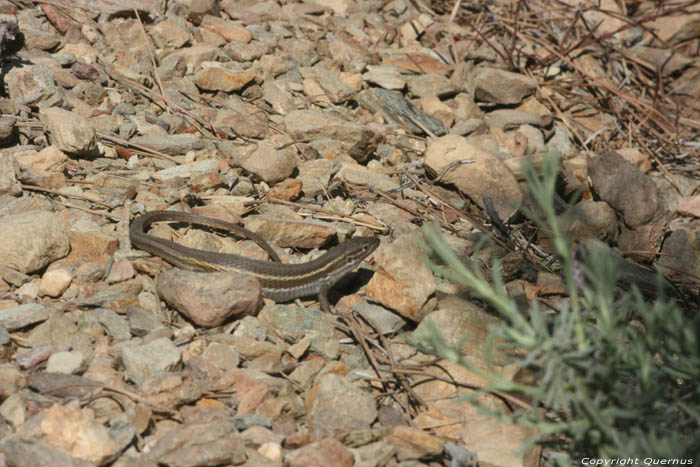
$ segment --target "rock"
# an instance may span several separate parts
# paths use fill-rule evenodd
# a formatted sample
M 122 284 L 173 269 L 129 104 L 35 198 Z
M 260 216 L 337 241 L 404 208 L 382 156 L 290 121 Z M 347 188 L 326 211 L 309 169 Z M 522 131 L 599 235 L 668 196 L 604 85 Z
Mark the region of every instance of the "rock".
M 8 307 L 0 309 L 0 326 L 11 332 L 17 330 L 24 328 L 31 325 L 43 322 L 49 317 L 49 310 L 42 304 L 26 304 Z
M 336 238 L 337 234 L 337 230 L 331 227 L 310 222 L 300 222 L 266 216 L 257 215 L 245 217 L 244 227 L 262 236 L 267 241 L 282 247 L 307 248 L 320 248 Z
M 330 103 L 336 104 L 344 102 L 351 98 L 355 94 L 354 90 L 346 85 L 342 80 L 340 75 L 332 71 L 317 67 L 312 68 L 303 68 L 300 70 L 303 78 L 305 79 L 305 83 L 313 81 Z M 313 95 L 318 96 L 319 92 Z
M 648 223 L 634 227 L 630 227 L 624 224 L 620 226 L 620 232 L 618 238 L 618 247 L 626 256 L 637 261 L 649 261 L 655 257 L 660 248 L 669 223 L 669 218 L 665 213 L 661 213 Z
M 349 467 L 353 465 L 354 458 L 353 454 L 338 441 L 332 438 L 326 438 L 300 448 L 290 453 L 285 456 L 285 463 L 292 467 L 324 467 L 328 466 Z
M 368 65 L 367 70 L 363 75 L 364 81 L 377 85 L 385 89 L 400 90 L 406 86 L 406 78 L 401 74 L 401 70 L 397 67 L 390 65 Z
M 128 375 L 129 379 L 136 384 L 140 385 L 149 378 L 160 375 L 173 369 L 180 361 L 181 354 L 179 349 L 167 338 L 159 338 L 148 343 L 140 344 L 128 343 L 120 348 L 120 356 Z
M 200 27 L 211 31 L 221 36 L 228 41 L 235 41 L 248 44 L 252 39 L 252 33 L 244 27 L 218 17 L 219 16 L 205 15 L 201 22 Z
M 0 117 L 0 145 L 5 146 L 12 144 L 16 140 L 17 132 L 16 121 L 15 117 L 6 116 L 4 117 Z
M 25 273 L 31 273 L 43 268 L 55 260 L 67 255 L 70 249 L 68 236 L 59 220 L 52 213 L 41 211 L 34 211 L 21 214 L 5 216 L 0 218 L 0 236 L 3 240 L 0 244 L 0 264 Z
M 109 274 L 105 280 L 110 284 L 121 282 L 128 280 L 134 277 L 136 273 L 133 266 L 132 262 L 127 260 L 121 260 L 119 261 L 114 261 L 110 269 Z
M 178 54 L 172 54 L 162 59 L 158 68 L 158 72 L 162 80 L 166 81 L 185 76 L 187 69 L 187 63 L 185 58 Z
M 307 397 L 307 405 L 308 409 L 306 417 L 307 424 L 314 439 L 319 440 L 328 437 L 335 437 L 354 430 L 368 428 L 375 419 L 377 415 L 373 397 L 352 383 L 346 378 L 336 374 L 326 374 L 317 378 Z
M 133 335 L 140 337 L 142 337 L 162 327 L 163 323 L 156 315 L 142 308 L 136 306 L 132 306 L 127 308 L 126 312 L 130 330 Z
M 110 436 L 109 430 L 103 425 L 95 420 L 91 410 L 78 408 L 74 406 L 63 406 L 59 404 L 55 404 L 41 414 L 40 432 L 42 437 L 50 445 L 72 456 L 100 465 L 104 464 L 118 453 L 118 446 Z
M 551 110 L 541 103 L 534 95 L 525 99 L 515 110 L 523 112 L 537 119 L 538 125 L 534 126 L 546 127 L 550 127 L 553 120 L 553 116 Z
M 445 128 L 450 128 L 454 124 L 455 118 L 453 109 L 448 105 L 435 96 L 429 96 L 423 98 L 419 101 L 421 108 L 429 115 L 439 120 L 443 124 Z
M 681 277 L 685 276 L 692 277 L 700 276 L 700 242 L 698 236 L 698 232 L 688 229 L 679 229 L 671 232 L 671 234 L 665 239 L 658 264 L 668 274 L 672 276 Z
M 351 163 L 342 163 L 340 170 L 336 173 L 335 177 L 344 183 L 351 186 L 356 189 L 363 188 L 369 189 L 372 188 L 387 192 L 393 190 L 399 187 L 398 182 L 389 176 L 359 164 Z
M 650 160 L 648 155 L 643 154 L 638 148 L 634 147 L 627 147 L 625 148 L 621 148 L 616 150 L 617 153 L 621 155 L 624 159 L 638 167 L 643 173 L 647 173 L 652 167 Z
M 232 422 L 218 420 L 204 423 L 193 423 L 181 425 L 158 436 L 147 455 L 148 459 L 161 465 L 184 466 L 240 464 L 234 460 L 243 455 L 245 445 Z
M 428 73 L 414 76 L 408 80 L 408 88 L 410 93 L 417 97 L 427 97 L 431 96 L 440 97 L 456 94 L 458 90 L 456 86 L 448 79 L 444 75 L 436 73 Z
M 200 89 L 208 91 L 217 91 L 230 92 L 240 90 L 254 79 L 257 74 L 253 71 L 247 70 L 238 72 L 215 66 L 211 66 L 199 72 L 195 76 L 195 83 Z
M 513 109 L 498 109 L 486 114 L 485 119 L 486 124 L 490 127 L 500 128 L 506 130 L 517 128 L 523 125 L 532 125 L 536 127 L 544 127 L 551 123 L 551 114 L 548 121 L 536 115 Z
M 56 84 L 54 76 L 54 72 L 50 68 L 43 65 L 29 65 L 22 67 L 14 67 L 10 69 L 4 77 L 10 98 L 27 105 L 37 105 L 43 108 L 47 108 L 58 103 L 61 98 L 60 90 Z
M 3 153 L 0 153 L 0 195 L 6 195 L 17 196 L 21 195 L 22 191 L 21 183 L 16 179 L 20 169 L 19 165 L 11 155 Z
M 51 145 L 38 152 L 33 150 L 27 151 L 21 151 L 14 154 L 14 158 L 19 164 L 22 170 L 33 169 L 47 171 L 52 171 L 63 172 L 68 158 L 56 145 Z
M 448 345 L 453 348 L 458 348 L 463 355 L 467 355 L 486 360 L 486 354 L 489 353 L 489 357 L 495 365 L 503 365 L 511 362 L 512 349 L 507 350 L 499 348 L 498 342 L 490 342 L 490 328 L 505 324 L 502 320 L 490 314 L 472 302 L 457 295 L 449 295 L 440 299 L 436 310 L 427 315 L 420 323 L 414 332 L 416 337 L 420 338 L 430 333 L 433 326 Z
M 290 201 L 297 198 L 301 194 L 302 182 L 297 179 L 286 179 L 272 187 L 268 193 L 268 196 L 272 198 Z
M 200 175 L 214 171 L 218 172 L 219 166 L 219 161 L 215 159 L 206 159 L 186 164 L 180 165 L 161 170 L 153 174 L 152 177 L 156 180 L 161 181 L 165 181 L 177 178 L 181 178 L 190 179 Z
M 476 70 L 472 85 L 473 89 L 473 94 L 477 100 L 493 103 L 502 104 L 518 104 L 526 97 L 533 93 L 536 88 L 536 83 L 533 79 L 523 75 L 493 68 L 480 67 Z
M 691 216 L 695 217 L 700 218 L 700 195 L 691 196 L 683 197 L 678 200 L 677 212 L 682 215 Z
M 232 317 L 239 317 L 257 313 L 262 302 L 262 293 L 258 280 L 246 275 L 227 272 L 218 272 L 206 273 L 190 271 L 185 271 L 174 268 L 163 272 L 159 275 L 156 281 L 158 292 L 165 301 L 199 326 L 212 327 L 220 325 Z
M 224 371 L 228 371 L 237 368 L 240 360 L 240 355 L 234 346 L 226 345 L 214 342 L 209 344 L 201 356 L 206 360 Z
M 393 313 L 380 306 L 370 304 L 363 300 L 362 302 L 352 307 L 353 311 L 369 319 L 377 325 L 379 331 L 383 334 L 388 334 L 395 333 L 402 329 L 406 324 L 405 320 Z
M 364 91 L 359 94 L 361 104 L 373 111 L 382 112 L 388 120 L 396 121 L 410 128 L 414 133 L 423 134 L 426 129 L 439 137 L 445 134 L 446 130 L 441 121 L 429 115 L 414 104 L 406 99 L 401 94 L 380 88 L 376 88 L 370 91 Z
M 268 184 L 273 184 L 281 181 L 289 177 L 296 167 L 296 159 L 293 153 L 289 148 L 277 149 L 271 144 L 267 142 L 260 142 L 255 150 L 246 157 L 239 161 L 241 167 L 259 177 Z
M 244 137 L 262 139 L 268 135 L 268 124 L 258 117 L 250 114 L 244 109 L 232 111 L 227 109 L 221 109 L 217 114 L 214 124 L 219 129 L 228 129 L 235 134 Z M 219 143 L 219 148 L 223 143 Z M 236 147 L 236 153 L 238 152 Z
M 285 126 L 291 137 L 298 141 L 311 141 L 326 138 L 334 139 L 342 142 L 344 148 L 350 156 L 359 161 L 365 160 L 376 148 L 382 142 L 383 137 L 371 129 L 361 124 L 343 119 L 333 114 L 309 110 L 296 110 L 286 115 L 284 120 Z
M 0 448 L 4 454 L 6 459 L 7 465 L 32 465 L 38 467 L 51 467 L 55 466 L 76 467 L 94 467 L 95 464 L 67 454 L 44 443 L 36 443 L 27 441 L 17 437 L 10 437 L 0 444 Z
M 51 345 L 39 345 L 27 350 L 20 351 L 14 354 L 13 358 L 20 368 L 25 369 L 30 369 L 41 363 L 45 362 L 51 355 L 54 351 L 54 347 Z
M 183 46 L 189 41 L 190 37 L 189 33 L 182 22 L 172 18 L 167 18 L 149 28 L 148 32 L 157 48 L 166 48 L 177 49 Z
M 290 91 L 288 90 L 286 85 L 276 80 L 266 79 L 262 86 L 263 96 L 266 101 L 273 107 L 273 109 L 281 115 L 285 115 L 295 110 L 296 108 L 294 98 Z
M 622 213 L 625 223 L 631 227 L 639 226 L 650 221 L 659 208 L 659 194 L 656 186 L 650 178 L 646 176 L 635 166 L 616 153 L 611 151 L 595 157 L 588 162 L 588 173 L 591 179 L 593 187 L 603 201 L 607 202 L 613 208 Z
M 46 372 L 70 374 L 77 374 L 81 369 L 84 362 L 84 358 L 81 352 L 77 351 L 67 351 L 63 352 L 54 352 L 49 358 L 47 363 Z
M 290 305 L 265 306 L 258 316 L 260 323 L 268 329 L 274 329 L 289 342 L 296 342 L 297 346 L 303 340 L 309 337 L 310 341 L 305 346 L 308 351 L 337 359 L 338 347 L 330 345 L 338 341 L 334 335 L 334 327 L 329 315 L 318 310 L 305 309 Z
M 42 296 L 58 297 L 62 295 L 70 285 L 73 277 L 70 271 L 66 269 L 57 269 L 55 270 L 47 271 L 42 277 L 39 289 L 39 295 Z
M 618 227 L 617 220 L 614 210 L 605 202 L 598 202 L 586 199 L 582 199 L 573 208 L 570 212 L 570 216 L 568 226 L 566 227 L 569 238 L 572 242 L 579 242 L 583 243 L 587 240 L 592 238 L 607 239 L 614 238 L 617 234 Z
M 492 200 L 496 211 L 501 219 L 506 220 L 514 213 L 523 201 L 523 195 L 513 174 L 501 160 L 489 152 L 482 150 L 469 140 L 457 135 L 447 135 L 431 142 L 426 151 L 425 163 L 435 174 L 439 174 L 451 163 L 458 160 L 474 160 L 474 163 L 455 165 L 446 172 L 440 180 L 446 183 L 452 183 L 462 192 L 483 207 L 483 196 L 487 194 Z
M 89 310 L 89 315 L 97 321 L 111 338 L 115 341 L 124 341 L 131 338 L 131 332 L 128 321 L 112 309 L 102 308 L 98 308 Z
M 395 240 L 390 246 L 379 253 L 376 259 L 379 267 L 367 286 L 367 295 L 373 299 L 399 312 L 402 316 L 417 322 L 421 320 L 426 312 L 423 308 L 430 296 L 435 290 L 435 283 L 430 269 L 425 262 L 423 252 L 416 242 L 416 238 L 411 234 L 405 234 Z
M 203 44 L 194 46 L 181 48 L 167 57 L 174 57 L 170 59 L 175 61 L 175 57 L 179 57 L 184 58 L 188 70 L 198 70 L 203 62 L 212 61 L 221 53 L 219 47 L 208 44 Z
M 401 461 L 411 459 L 430 458 L 439 455 L 444 450 L 444 441 L 418 428 L 403 426 L 396 426 L 387 438 L 387 442 L 397 450 L 397 458 Z
M 220 11 L 220 6 L 218 1 L 214 0 L 183 0 L 182 3 L 187 6 L 189 11 L 187 17 L 188 20 L 193 22 L 195 25 L 199 25 L 205 16 L 218 16 Z
M 86 119 L 80 115 L 55 107 L 44 109 L 38 114 L 43 124 L 47 126 L 51 136 L 52 144 L 56 145 L 60 150 L 70 154 L 81 155 L 94 155 L 97 149 L 95 135 L 95 130 L 91 127 Z

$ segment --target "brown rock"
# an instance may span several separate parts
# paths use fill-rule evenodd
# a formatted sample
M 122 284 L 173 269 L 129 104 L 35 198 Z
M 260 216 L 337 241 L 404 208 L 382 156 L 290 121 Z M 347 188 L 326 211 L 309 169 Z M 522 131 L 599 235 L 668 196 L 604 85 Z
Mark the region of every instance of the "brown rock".
M 0 196 L 8 194 L 14 196 L 19 196 L 22 192 L 21 182 L 17 180 L 17 175 L 20 171 L 20 166 L 12 156 L 8 154 L 0 154 Z
M 195 83 L 200 89 L 208 91 L 217 91 L 230 92 L 239 90 L 252 81 L 257 74 L 253 71 L 248 70 L 238 72 L 229 70 L 217 66 L 213 66 L 200 71 L 195 76 Z
M 650 221 L 659 207 L 659 196 L 657 187 L 651 179 L 645 175 L 634 165 L 615 152 L 611 151 L 595 157 L 588 162 L 588 173 L 591 179 L 593 187 L 603 201 L 622 213 L 625 222 L 628 226 L 635 227 Z
M 43 414 L 40 428 L 41 432 L 46 439 L 47 443 L 68 454 L 101 465 L 117 453 L 117 445 L 110 436 L 106 427 L 94 419 L 94 415 L 91 410 L 87 409 L 82 410 L 74 406 L 63 406 L 59 404 L 55 404 Z
M 306 404 L 307 408 L 306 419 L 313 438 L 319 440 L 328 437 L 337 437 L 355 430 L 369 428 L 371 423 L 376 419 L 377 413 L 372 395 L 364 391 L 345 377 L 331 373 L 317 377 L 312 388 L 307 394 Z
M 652 221 L 646 224 L 634 227 L 629 227 L 623 224 L 620 228 L 620 233 L 618 239 L 618 246 L 624 255 L 640 261 L 651 260 L 659 250 L 669 221 L 665 216 L 660 216 Z
M 167 18 L 149 29 L 150 35 L 157 48 L 169 48 L 176 49 L 181 47 L 189 41 L 190 37 L 189 33 L 183 25 L 174 18 Z
M 157 290 L 164 300 L 199 326 L 212 327 L 220 325 L 230 318 L 243 316 L 257 313 L 262 303 L 262 293 L 258 280 L 246 275 L 227 272 L 204 273 L 189 271 L 185 271 L 174 268 L 160 273 L 156 280 Z
M 56 85 L 54 72 L 48 67 L 41 65 L 29 65 L 22 67 L 14 67 L 10 69 L 4 77 L 10 99 L 17 100 L 23 104 L 32 105 L 42 103 L 42 106 L 53 103 L 58 102 L 60 95 L 59 87 Z
M 326 467 L 330 466 L 345 467 L 349 467 L 353 465 L 354 459 L 353 453 L 335 439 L 331 438 L 326 438 L 314 443 L 310 444 L 285 455 L 285 463 L 291 467 Z
M 268 196 L 275 198 L 286 200 L 291 200 L 296 198 L 300 195 L 302 188 L 302 182 L 297 179 L 288 179 L 283 181 L 272 187 L 268 193 Z
M 518 104 L 527 96 L 533 93 L 536 87 L 536 83 L 533 79 L 521 74 L 509 72 L 504 70 L 483 67 L 477 70 L 473 82 L 473 94 L 477 100 L 501 104 Z
M 421 429 L 405 426 L 396 426 L 387 438 L 387 442 L 395 447 L 397 451 L 397 458 L 401 461 L 412 459 L 429 458 L 441 454 L 444 448 L 444 441 L 437 437 L 432 435 Z
M 84 117 L 57 107 L 53 107 L 40 111 L 39 117 L 43 124 L 47 126 L 51 135 L 51 140 L 60 150 L 70 154 L 83 155 L 93 155 L 96 150 L 96 146 L 95 131 Z
M 260 235 L 267 241 L 282 247 L 309 248 L 320 248 L 336 238 L 337 232 L 334 228 L 316 223 L 294 221 L 261 215 L 254 216 L 249 216 L 245 218 L 245 227 L 250 230 Z
M 365 160 L 369 155 L 375 151 L 379 143 L 383 141 L 383 137 L 370 128 L 355 122 L 349 121 L 332 114 L 309 110 L 296 110 L 285 116 L 285 125 L 291 137 L 299 141 L 311 141 L 324 138 L 336 139 L 342 142 L 345 149 L 352 157 L 359 161 Z
M 482 149 L 466 138 L 456 135 L 446 135 L 431 142 L 426 151 L 425 165 L 437 174 L 441 173 L 448 164 L 458 160 L 474 160 L 474 163 L 455 165 L 444 174 L 440 181 L 454 184 L 462 192 L 483 207 L 483 196 L 488 195 L 492 200 L 495 208 L 501 219 L 508 219 L 522 202 L 523 196 L 515 177 L 505 164 L 496 156 Z
M 700 277 L 700 242 L 697 229 L 696 231 L 685 229 L 679 229 L 671 232 L 671 234 L 665 239 L 658 264 L 663 267 L 665 271 L 673 276 L 677 276 Z
M 276 183 L 289 177 L 296 166 L 296 159 L 291 149 L 287 148 L 277 149 L 271 142 L 261 141 L 253 152 L 239 161 L 241 167 L 259 177 L 268 184 Z
M 54 214 L 43 211 L 33 211 L 22 214 L 7 216 L 0 218 L 0 236 L 3 240 L 0 244 L 0 264 L 26 273 L 30 273 L 41 269 L 53 261 L 67 255 L 70 250 L 68 236 L 60 222 Z
M 695 195 L 693 196 L 683 197 L 678 200 L 677 212 L 682 215 L 691 216 L 700 218 L 700 195 Z
M 163 434 L 157 439 L 148 453 L 148 458 L 161 465 L 183 466 L 206 465 L 230 465 L 234 456 L 243 454 L 245 445 L 244 441 L 238 433 L 233 422 L 225 420 L 216 420 L 204 423 L 192 423 L 179 426 Z
M 378 255 L 377 260 L 378 267 L 367 286 L 367 296 L 399 312 L 402 316 L 417 322 L 421 320 L 425 312 L 423 307 L 435 290 L 435 284 L 432 272 L 426 263 L 424 253 L 418 245 L 413 234 L 406 234 L 398 238 Z
M 642 153 L 639 148 L 633 147 L 626 147 L 615 150 L 616 152 L 629 162 L 637 166 L 642 172 L 647 173 L 652 168 L 651 163 L 649 159 L 649 155 Z
M 318 159 L 301 162 L 298 166 L 299 174 L 296 178 L 302 182 L 302 190 L 307 198 L 314 198 L 319 194 L 323 193 L 324 189 L 327 188 L 331 178 L 337 172 L 339 167 L 337 163 L 333 161 L 325 159 Z
M 211 16 L 218 16 L 220 11 L 219 0 L 183 0 L 182 3 L 187 6 L 189 11 L 187 19 L 191 21 L 196 25 L 199 25 L 203 18 L 208 15 Z
M 70 232 L 68 236 L 70 244 L 70 254 L 50 266 L 55 268 L 62 267 L 79 266 L 91 262 L 103 265 L 107 262 L 109 257 L 119 248 L 119 240 L 115 235 L 98 232 Z
M 210 15 L 205 15 L 201 22 L 200 27 L 211 31 L 221 36 L 228 41 L 236 41 L 245 43 L 249 43 L 252 39 L 252 34 L 248 29 L 244 27 L 218 17 Z
M 15 159 L 19 164 L 23 171 L 32 168 L 38 170 L 51 171 L 63 171 L 66 162 L 68 158 L 57 146 L 51 145 L 38 152 L 34 151 L 20 151 L 14 154 Z
M 453 347 L 458 347 L 462 354 L 484 358 L 489 350 L 491 361 L 497 365 L 510 363 L 512 354 L 511 350 L 501 350 L 497 344 L 491 346 L 490 327 L 504 325 L 502 320 L 488 313 L 475 304 L 457 295 L 450 295 L 440 299 L 437 310 L 432 312 L 424 318 L 414 332 L 417 336 L 432 332 L 430 326 L 434 326 L 446 343 Z M 469 336 L 468 340 L 463 338 Z
M 606 239 L 616 237 L 618 228 L 617 218 L 613 209 L 605 202 L 598 202 L 586 199 L 583 199 L 574 206 L 570 213 L 569 222 L 567 227 L 567 231 L 569 238 L 572 242 L 584 242 L 589 239 L 593 238 Z
M 64 293 L 71 283 L 72 279 L 72 275 L 70 271 L 66 269 L 55 269 L 45 273 L 42 277 L 39 289 L 39 295 L 42 296 L 59 297 Z

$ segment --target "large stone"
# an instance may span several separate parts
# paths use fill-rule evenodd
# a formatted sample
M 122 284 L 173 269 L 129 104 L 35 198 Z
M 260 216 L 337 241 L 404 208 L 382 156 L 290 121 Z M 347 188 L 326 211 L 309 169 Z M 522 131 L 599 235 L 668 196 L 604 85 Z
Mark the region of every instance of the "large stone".
M 80 155 L 94 155 L 96 148 L 95 130 L 83 116 L 57 107 L 53 107 L 40 111 L 39 117 L 43 124 L 48 127 L 50 134 L 50 138 L 53 144 L 66 153 Z
M 28 213 L 7 216 L 0 218 L 0 264 L 25 273 L 31 273 L 43 268 L 52 262 L 67 255 L 70 250 L 69 239 L 63 226 L 56 216 L 51 213 L 43 211 L 33 211 Z
M 476 72 L 473 83 L 473 93 L 476 99 L 482 101 L 500 104 L 519 104 L 524 98 L 533 93 L 536 88 L 536 84 L 535 80 L 522 74 L 514 73 L 503 70 L 491 68 L 479 68 Z
M 195 76 L 195 83 L 200 89 L 208 91 L 217 91 L 230 92 L 239 90 L 252 81 L 256 75 L 255 71 L 248 70 L 244 71 L 235 71 L 216 66 L 212 66 L 199 72 Z
M 328 437 L 336 437 L 360 429 L 368 429 L 371 423 L 376 419 L 377 413 L 372 395 L 364 391 L 344 377 L 331 373 L 318 377 L 312 389 L 307 395 L 307 424 L 315 441 Z
M 594 189 L 601 199 L 605 201 L 622 214 L 626 224 L 631 227 L 639 226 L 650 221 L 659 207 L 659 197 L 658 190 L 653 181 L 636 166 L 626 160 L 616 152 L 610 151 L 591 159 L 588 163 L 588 172 Z
M 60 91 L 55 81 L 54 73 L 51 68 L 41 65 L 29 65 L 22 67 L 14 67 L 9 70 L 4 78 L 10 98 L 16 100 L 24 104 L 31 105 L 47 106 L 60 100 Z
M 405 317 L 414 321 L 420 321 L 425 314 L 424 305 L 435 290 L 435 284 L 432 272 L 425 261 L 425 256 L 418 244 L 413 234 L 405 234 L 397 239 L 387 248 L 380 253 L 377 258 L 378 267 L 367 287 L 367 295 L 373 299 L 395 310 Z
M 517 180 L 509 168 L 495 155 L 482 149 L 467 139 L 458 135 L 446 135 L 431 142 L 426 151 L 425 165 L 437 174 L 441 174 L 444 169 L 450 164 L 460 160 L 472 160 L 476 162 L 464 164 L 457 163 L 446 171 L 439 181 L 454 184 L 460 191 L 468 196 L 482 207 L 484 207 L 483 196 L 487 194 L 492 200 L 496 211 L 501 219 L 506 220 L 518 209 L 523 199 Z
M 299 141 L 312 141 L 327 138 L 341 141 L 345 150 L 356 160 L 363 161 L 376 150 L 383 137 L 370 128 L 359 123 L 347 120 L 333 114 L 310 110 L 296 110 L 285 116 L 285 126 L 291 137 Z

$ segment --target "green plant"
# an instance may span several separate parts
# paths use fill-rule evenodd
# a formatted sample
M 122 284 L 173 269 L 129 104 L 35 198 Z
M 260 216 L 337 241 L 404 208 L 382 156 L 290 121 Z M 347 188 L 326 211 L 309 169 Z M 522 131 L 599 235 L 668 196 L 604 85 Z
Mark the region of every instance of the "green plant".
M 469 287 L 475 297 L 482 300 L 503 317 L 504 324 L 490 330 L 493 341 L 522 352 L 513 359 L 533 376 L 531 384 L 516 383 L 493 372 L 485 372 L 471 365 L 460 353 L 446 344 L 434 328 L 420 335 L 416 344 L 421 350 L 459 362 L 486 377 L 490 383 L 483 391 L 496 391 L 522 395 L 532 401 L 533 410 L 521 410 L 508 414 L 490 411 L 496 417 L 536 429 L 538 436 L 526 442 L 548 444 L 568 454 L 554 461 L 564 466 L 584 457 L 610 459 L 630 457 L 640 459 L 693 459 L 700 451 L 700 319 L 697 310 L 690 316 L 666 295 L 660 281 L 656 299 L 649 304 L 635 287 L 626 293 L 617 288 L 619 259 L 610 255 L 595 254 L 591 248 L 580 249 L 580 259 L 575 256 L 553 206 L 559 164 L 558 157 L 546 157 L 541 176 L 527 169 L 529 187 L 539 205 L 541 216 L 529 215 L 552 241 L 560 270 L 566 285 L 569 300 L 560 300 L 555 313 L 543 311 L 536 300 L 530 303 L 527 316 L 523 316 L 507 293 L 496 261 L 489 278 L 476 262 L 464 265 L 449 248 L 435 226 L 424 228 L 427 244 L 445 264 L 431 263 L 431 267 L 440 275 Z M 471 400 L 478 405 L 477 393 Z

